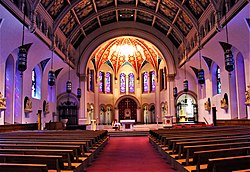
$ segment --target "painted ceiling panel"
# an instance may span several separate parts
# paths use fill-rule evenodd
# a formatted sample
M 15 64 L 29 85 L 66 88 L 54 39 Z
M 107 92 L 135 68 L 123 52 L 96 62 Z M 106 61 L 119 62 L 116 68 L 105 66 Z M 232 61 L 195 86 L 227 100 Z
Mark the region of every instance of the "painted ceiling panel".
M 137 13 L 137 21 L 147 24 L 151 25 L 153 20 L 153 16 L 143 12 L 139 11 Z
M 115 11 L 110 11 L 112 12 L 106 13 L 104 14 L 99 17 L 102 25 L 104 25 L 112 23 L 116 21 Z
M 77 5 L 74 9 L 74 10 L 80 21 L 81 21 L 89 15 L 87 14 L 89 14 L 94 11 L 93 8 L 93 7 L 90 0 L 84 0 L 86 1 L 81 1 L 81 3 L 77 4 Z
M 193 26 L 190 19 L 189 18 L 183 11 L 181 12 L 180 12 L 179 16 L 185 24 L 189 29 L 190 30 L 191 30 Z
M 124 9 L 126 10 L 120 10 L 118 11 L 119 15 L 119 20 L 124 21 L 133 21 L 134 19 L 134 10 L 130 10 Z
M 198 20 L 201 15 L 203 11 L 202 10 L 197 1 L 198 0 L 188 0 L 184 3 L 187 7 Z
M 183 32 L 184 35 L 186 36 L 190 30 L 188 27 L 188 25 L 184 22 L 183 21 L 181 18 L 177 18 L 176 23 L 175 23 L 179 29 Z
M 102 9 L 109 6 L 114 5 L 114 1 L 112 0 L 96 0 L 95 2 L 98 10 Z
M 69 12 L 64 18 L 61 23 L 60 28 L 65 35 L 68 36 L 72 30 L 77 24 L 76 20 L 73 15 L 72 12 Z
M 155 10 L 156 9 L 157 1 L 155 0 L 139 0 L 140 5 L 147 7 L 148 7 Z
M 176 6 L 172 0 L 162 0 L 162 1 L 161 5 L 166 7 L 170 10 L 171 10 L 176 13 L 177 13 L 178 9 L 178 7 Z
M 170 20 L 173 21 L 176 15 L 176 13 L 164 5 L 160 5 L 160 12 L 164 15 Z
M 162 20 L 156 19 L 154 26 L 155 28 L 159 30 L 164 34 L 166 35 L 170 27 L 165 24 Z
M 55 0 L 51 2 L 54 2 L 50 5 L 49 5 L 48 9 L 49 7 L 48 11 L 52 18 L 55 19 L 56 19 L 56 18 L 60 13 L 68 4 L 67 0 Z
M 83 27 L 84 30 L 86 34 L 89 34 L 98 28 L 99 28 L 99 25 L 97 19 L 93 19 L 95 20 L 90 21 L 88 24 Z
M 135 0 L 118 0 L 118 4 L 135 4 Z

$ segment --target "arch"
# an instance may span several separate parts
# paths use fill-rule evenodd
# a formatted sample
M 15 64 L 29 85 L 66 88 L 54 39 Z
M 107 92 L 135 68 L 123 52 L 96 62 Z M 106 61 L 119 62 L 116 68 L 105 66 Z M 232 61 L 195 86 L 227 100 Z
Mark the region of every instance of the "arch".
M 41 99 L 42 82 L 42 71 L 40 66 L 38 65 L 36 65 L 34 69 L 32 71 L 32 98 L 39 99 Z
M 76 95 L 72 93 L 68 94 L 69 93 L 63 93 L 59 95 L 58 94 L 57 101 L 57 108 L 59 116 L 59 120 L 61 121 L 63 119 L 68 119 L 68 120 L 67 124 L 72 125 L 76 125 L 78 124 L 79 108 L 80 106 L 79 101 Z M 66 111 L 67 113 L 64 112 Z
M 14 115 L 13 111 L 14 103 L 14 59 L 12 55 L 9 55 L 6 61 L 5 66 L 5 97 L 7 97 L 6 102 L 6 106 L 4 122 L 6 124 L 13 124 L 14 122 Z
M 180 93 L 176 99 L 176 118 L 177 122 L 198 122 L 198 115 L 197 98 L 196 98 L 194 93 L 192 92 L 186 92 L 188 93 L 182 92 L 181 95 Z
M 221 94 L 221 82 L 218 74 L 218 70 L 221 68 L 215 63 L 214 62 L 211 68 L 212 84 L 212 94 L 213 96 L 217 94 Z
M 89 36 L 87 40 L 82 42 L 81 46 L 79 46 L 80 49 L 85 51 L 82 52 L 79 60 L 77 66 L 79 73 L 84 74 L 88 61 L 91 56 L 91 55 L 98 46 L 104 42 L 115 37 L 124 36 L 134 36 L 139 38 L 144 39 L 150 42 L 156 46 L 162 54 L 165 59 L 167 66 L 168 74 L 175 74 L 176 72 L 176 63 L 174 57 L 174 56 L 169 49 L 170 45 L 172 45 L 171 41 L 164 36 L 155 29 L 143 24 L 131 22 L 131 24 L 127 24 L 125 25 L 124 23 L 118 24 L 112 24 L 104 26 L 101 33 L 96 33 L 97 31 L 92 32 Z M 89 57 L 87 58 L 82 58 L 84 57 Z
M 245 74 L 244 59 L 241 53 L 238 53 L 235 60 L 236 60 L 236 68 L 237 86 L 237 90 L 238 104 L 238 119 L 246 118 L 247 114 L 245 106 L 246 96 L 245 98 L 246 83 L 245 78 Z
M 128 98 L 129 98 L 135 101 L 137 105 L 137 108 L 140 109 L 141 107 L 141 105 L 137 98 L 131 95 L 126 95 L 119 97 L 116 101 L 116 102 L 114 106 L 115 109 L 118 109 L 118 104 L 119 104 L 121 100 Z

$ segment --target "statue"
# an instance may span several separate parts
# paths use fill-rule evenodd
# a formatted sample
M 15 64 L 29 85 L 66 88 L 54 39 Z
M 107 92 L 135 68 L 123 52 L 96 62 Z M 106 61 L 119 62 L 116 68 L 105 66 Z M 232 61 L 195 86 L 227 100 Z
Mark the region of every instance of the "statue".
M 148 110 L 146 105 L 144 108 L 144 123 L 148 124 L 149 121 Z
M 1 110 L 5 110 L 6 108 L 6 98 L 4 97 L 3 96 L 1 92 L 0 93 L 0 108 Z
M 250 105 L 250 86 L 248 86 L 248 90 L 245 92 L 246 102 L 245 103 L 246 105 Z
M 43 110 L 45 114 L 48 114 L 49 112 L 49 103 L 44 100 L 43 105 Z
M 228 109 L 228 105 L 225 98 L 224 97 L 221 101 L 221 108 L 224 109 Z
M 208 99 L 204 104 L 205 110 L 210 111 L 211 110 L 211 106 L 210 99 L 209 97 Z
M 24 100 L 24 111 L 27 112 L 32 112 L 32 102 L 30 98 L 26 96 Z

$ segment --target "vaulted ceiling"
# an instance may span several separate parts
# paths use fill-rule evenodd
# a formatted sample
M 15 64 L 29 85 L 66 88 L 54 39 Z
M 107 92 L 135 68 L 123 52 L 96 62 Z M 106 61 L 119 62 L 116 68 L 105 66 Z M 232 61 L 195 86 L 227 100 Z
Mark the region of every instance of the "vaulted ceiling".
M 193 27 L 197 28 L 197 22 L 198 20 L 209 5 L 209 0 L 183 0 L 182 2 L 177 0 L 174 1 L 170 0 L 101 0 L 57 0 L 53 1 L 47 0 L 40 0 L 43 6 L 53 19 L 55 24 L 54 25 L 56 31 L 59 27 L 65 35 L 71 39 L 71 43 L 77 48 L 81 41 L 89 34 L 98 28 L 100 28 L 105 25 L 116 22 L 129 21 L 141 22 L 157 29 L 169 38 L 177 48 L 179 46 L 182 40 L 190 31 Z
M 29 16 L 30 21 L 28 24 L 31 29 L 38 28 L 44 32 L 51 42 L 47 41 L 43 36 L 38 35 L 50 46 L 55 44 L 60 51 L 61 55 L 64 60 L 67 58 L 74 64 L 79 62 L 78 46 L 87 39 L 91 33 L 98 30 L 102 30 L 102 28 L 110 24 L 117 24 L 129 21 L 135 23 L 141 23 L 145 26 L 156 29 L 163 35 L 164 39 L 170 40 L 176 49 L 180 51 L 179 55 L 183 54 L 183 46 L 185 46 L 191 57 L 195 51 L 191 49 L 197 49 L 199 37 L 200 35 L 202 40 L 206 35 L 210 35 L 207 39 L 211 38 L 225 22 L 220 22 L 226 10 L 225 2 L 228 2 L 227 8 L 228 12 L 234 6 L 236 6 L 231 15 L 232 16 L 241 9 L 240 8 L 249 2 L 246 0 L 162 0 L 52 0 L 1 0 L 3 4 L 13 11 L 15 11 L 14 4 L 22 11 L 22 2 L 25 1 L 27 6 L 24 10 Z M 14 13 L 21 19 L 22 15 L 17 12 Z M 180 62 L 182 57 L 177 60 L 174 59 L 177 63 Z M 208 42 L 205 39 L 202 43 Z M 209 33 L 210 31 L 215 33 Z

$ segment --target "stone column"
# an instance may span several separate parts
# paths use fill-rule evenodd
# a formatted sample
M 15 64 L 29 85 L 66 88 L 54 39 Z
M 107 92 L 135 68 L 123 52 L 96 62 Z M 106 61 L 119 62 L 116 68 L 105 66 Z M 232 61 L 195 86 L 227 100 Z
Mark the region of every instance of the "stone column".
M 137 116 L 137 122 L 142 122 L 141 119 L 141 108 L 138 107 L 136 110 Z
M 118 122 L 119 120 L 119 109 L 115 108 L 114 111 L 115 115 L 114 113 L 115 119 L 117 119 Z
M 80 106 L 79 108 L 79 112 L 78 116 L 79 124 L 87 122 L 86 121 L 86 116 L 87 112 L 86 103 L 85 97 L 86 98 L 85 94 L 86 92 L 86 80 L 87 76 L 85 74 L 81 74 L 83 75 L 80 75 L 80 86 L 82 94 L 81 99 L 79 101 Z
M 99 83 L 98 78 L 99 78 L 98 76 L 100 75 L 96 74 L 97 75 L 96 79 L 96 83 L 94 89 L 94 97 L 95 95 L 94 100 L 94 119 L 96 119 L 98 123 L 99 121 Z
M 160 103 L 160 82 L 159 84 L 160 80 L 159 77 L 161 76 L 158 76 L 156 84 L 155 97 L 155 112 L 156 122 L 158 118 L 158 122 L 161 122 L 162 120 L 161 110 Z
M 171 116 L 173 116 L 173 122 L 176 122 L 176 114 L 175 110 L 176 112 L 175 105 L 175 99 L 173 93 L 173 89 L 175 86 L 175 76 L 177 75 L 173 74 L 168 74 L 168 96 L 169 94 L 168 99 L 168 109 L 167 114 Z

